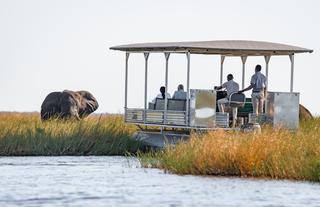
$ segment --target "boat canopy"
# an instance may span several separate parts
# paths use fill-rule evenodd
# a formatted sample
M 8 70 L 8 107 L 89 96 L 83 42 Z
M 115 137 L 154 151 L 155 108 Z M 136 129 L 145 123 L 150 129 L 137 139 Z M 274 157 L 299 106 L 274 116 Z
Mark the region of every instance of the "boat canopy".
M 193 54 L 218 54 L 228 56 L 262 56 L 285 55 L 291 55 L 295 53 L 304 53 L 308 52 L 312 54 L 313 50 L 300 47 L 283 44 L 268 42 L 258 41 L 236 40 L 218 40 L 214 41 L 204 41 L 182 42 L 166 42 L 146 43 L 130 44 L 111 47 L 110 49 L 131 52 L 163 52 L 180 53 L 189 52 Z

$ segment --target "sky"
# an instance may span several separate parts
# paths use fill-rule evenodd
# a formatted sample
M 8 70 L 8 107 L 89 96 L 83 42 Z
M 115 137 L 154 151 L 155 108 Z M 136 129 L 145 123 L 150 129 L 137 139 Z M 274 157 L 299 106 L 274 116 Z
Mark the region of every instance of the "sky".
M 71 90 L 86 90 L 91 92 L 99 102 L 98 113 L 122 113 L 124 105 L 124 76 L 125 56 L 124 52 L 109 50 L 111 46 L 134 43 L 151 42 L 225 40 L 251 40 L 281 43 L 313 49 L 314 53 L 295 54 L 294 92 L 300 92 L 300 103 L 304 105 L 315 115 L 320 115 L 320 96 L 316 93 L 320 72 L 319 60 L 320 42 L 320 0 L 306 0 L 302 1 L 290 0 L 277 1 L 237 0 L 163 0 L 159 1 L 141 0 L 34 0 L 0 0 L 0 111 L 40 111 L 41 104 L 47 94 L 54 91 Z M 219 85 L 220 57 L 208 55 L 191 55 L 191 88 L 213 89 L 214 85 Z M 129 61 L 129 76 L 128 107 L 144 107 L 144 59 L 142 54 L 131 54 Z M 269 65 L 269 91 L 289 92 L 290 88 L 290 61 L 288 56 L 271 57 Z M 148 100 L 152 100 L 159 92 L 159 88 L 165 82 L 165 59 L 163 54 L 151 54 L 149 58 Z M 186 85 L 186 55 L 172 54 L 169 61 L 169 93 L 173 93 L 179 83 Z M 239 57 L 226 57 L 224 68 L 224 81 L 228 73 L 232 73 L 241 86 L 242 65 Z M 248 57 L 246 65 L 246 87 L 257 63 L 263 65 L 262 72 L 266 71 L 263 57 Z M 250 92 L 246 92 L 246 96 L 250 97 Z

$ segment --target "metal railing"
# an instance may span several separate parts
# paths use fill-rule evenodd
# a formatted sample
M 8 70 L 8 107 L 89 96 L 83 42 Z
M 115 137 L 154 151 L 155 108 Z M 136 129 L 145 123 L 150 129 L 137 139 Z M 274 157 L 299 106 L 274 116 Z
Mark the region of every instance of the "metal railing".
M 150 124 L 171 125 L 185 125 L 187 119 L 185 111 L 175 111 L 167 110 L 166 114 L 165 113 L 165 110 L 147 110 L 135 108 L 127 108 L 125 114 L 125 121 L 130 123 L 145 124 Z M 166 121 L 165 119 L 165 115 L 166 115 Z
M 166 114 L 166 121 L 165 118 L 165 111 L 163 110 L 146 110 L 138 108 L 130 108 L 126 109 L 125 117 L 125 121 L 129 123 L 132 123 L 146 125 L 172 126 L 176 126 L 187 127 L 191 127 L 188 125 L 186 126 L 186 122 L 188 119 L 186 112 L 187 111 L 176 111 L 168 110 Z M 215 126 L 208 127 L 211 128 L 229 128 L 229 113 L 223 113 L 217 112 L 215 118 Z

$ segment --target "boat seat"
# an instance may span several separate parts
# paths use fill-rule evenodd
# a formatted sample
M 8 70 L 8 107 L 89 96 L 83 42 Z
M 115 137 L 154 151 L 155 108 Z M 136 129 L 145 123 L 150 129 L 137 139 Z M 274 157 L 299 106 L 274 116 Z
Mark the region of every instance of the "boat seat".
M 185 111 L 186 109 L 186 100 L 184 99 L 168 99 L 168 110 L 179 111 Z
M 164 110 L 165 102 L 165 100 L 161 98 L 156 98 L 155 106 L 154 109 L 157 110 Z
M 155 103 L 149 102 L 148 105 L 148 109 L 150 110 L 154 110 L 155 108 Z
M 230 96 L 228 105 L 231 107 L 238 107 L 236 108 L 244 107 L 246 100 L 246 98 L 244 94 L 242 93 L 232 93 Z
M 186 100 L 184 99 L 168 99 L 167 106 L 167 110 L 178 111 L 185 111 L 186 109 Z M 151 106 L 153 105 L 149 103 L 149 109 L 160 110 L 164 110 L 165 106 L 165 100 L 161 98 L 156 98 L 156 101 L 154 107 Z
M 244 94 L 242 93 L 232 93 L 229 98 L 228 106 L 232 108 L 232 127 L 235 127 L 236 123 L 237 116 L 238 112 L 238 108 L 240 108 L 244 107 L 246 99 Z

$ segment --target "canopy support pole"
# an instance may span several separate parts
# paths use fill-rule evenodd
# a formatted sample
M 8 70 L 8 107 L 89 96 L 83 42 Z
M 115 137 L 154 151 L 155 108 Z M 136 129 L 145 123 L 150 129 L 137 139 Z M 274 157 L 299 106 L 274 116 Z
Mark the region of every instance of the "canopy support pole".
M 291 72 L 290 87 L 290 91 L 292 94 L 293 90 L 293 86 L 294 72 L 294 54 L 293 54 L 289 55 L 289 56 L 291 63 Z
M 130 53 L 126 52 L 125 57 L 125 101 L 124 106 L 125 114 L 125 118 L 126 120 L 127 110 L 127 104 L 128 88 L 128 62 Z
M 165 98 L 164 113 L 164 124 L 167 124 L 167 105 L 168 99 L 167 95 L 168 87 L 168 65 L 169 61 L 170 53 L 166 52 L 163 54 L 165 55 L 166 63 L 165 78 Z
M 186 53 L 187 59 L 187 89 L 186 93 L 187 92 L 186 109 L 186 121 L 185 119 L 186 123 L 186 126 L 190 125 L 189 124 L 189 110 L 190 94 L 190 52 L 188 52 Z
M 148 58 L 150 53 L 146 52 L 144 53 L 145 63 L 145 85 L 144 100 L 144 123 L 146 123 L 146 119 L 147 103 L 147 93 L 148 77 Z
M 223 83 L 223 63 L 224 65 L 225 56 L 221 55 L 220 68 L 220 87 Z
M 269 63 L 271 56 L 264 56 L 266 65 L 266 79 L 265 94 L 265 104 L 264 102 L 265 106 L 265 113 L 267 113 L 268 109 L 267 97 L 268 93 L 268 79 L 269 67 Z
M 242 64 L 242 89 L 244 89 L 245 85 L 244 86 L 245 82 L 245 65 L 247 58 L 247 56 L 241 56 Z

